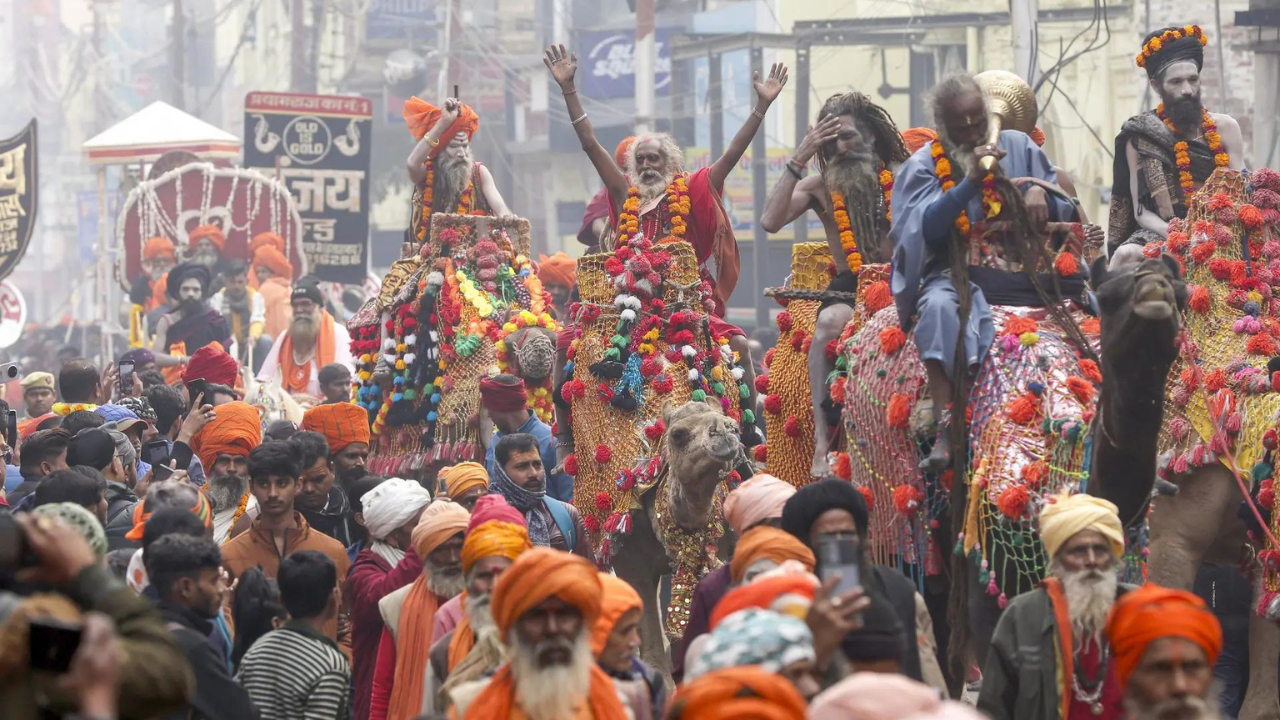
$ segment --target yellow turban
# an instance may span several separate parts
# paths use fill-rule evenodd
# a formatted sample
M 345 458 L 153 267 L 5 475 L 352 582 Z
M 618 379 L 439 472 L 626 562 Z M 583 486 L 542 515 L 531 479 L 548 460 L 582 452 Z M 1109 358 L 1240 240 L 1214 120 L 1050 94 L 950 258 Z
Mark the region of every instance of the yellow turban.
M 467 491 L 477 486 L 488 487 L 489 483 L 489 477 L 484 466 L 475 462 L 468 461 L 444 468 L 440 472 L 439 477 L 445 482 L 447 495 L 452 499 L 456 499 Z
M 466 534 L 461 555 L 463 573 L 469 573 L 476 562 L 483 558 L 501 556 L 513 561 L 521 554 L 532 547 L 526 527 L 515 523 L 493 520 L 475 527 Z
M 459 504 L 446 501 L 435 501 L 427 506 L 412 534 L 412 543 L 418 556 L 425 561 L 430 553 L 456 535 L 465 532 L 471 514 Z
M 1116 557 L 1123 555 L 1124 545 L 1124 534 L 1117 507 L 1109 501 L 1086 494 L 1081 493 L 1073 495 L 1059 495 L 1044 506 L 1039 516 L 1041 538 L 1050 559 L 1054 558 L 1063 544 L 1081 530 L 1095 530 L 1110 540 Z

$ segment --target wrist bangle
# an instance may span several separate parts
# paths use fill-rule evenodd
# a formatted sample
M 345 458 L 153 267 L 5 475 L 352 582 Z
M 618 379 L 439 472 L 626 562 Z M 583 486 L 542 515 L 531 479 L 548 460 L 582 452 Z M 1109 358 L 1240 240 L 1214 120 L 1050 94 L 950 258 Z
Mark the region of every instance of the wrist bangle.
M 753 108 L 752 115 L 762 120 L 765 119 L 765 115 L 758 110 Z
M 804 171 L 805 167 L 796 162 L 794 159 L 789 159 L 785 165 L 788 171 L 798 180 L 803 179 L 805 175 Z
M 424 135 L 424 140 L 433 148 L 439 147 L 439 140 L 432 140 L 429 135 Z
M 571 121 L 571 125 L 575 126 L 587 119 L 588 115 L 585 111 L 580 117 L 576 119 Z
M 570 95 L 578 93 L 577 92 L 576 88 L 568 91 L 562 91 L 562 96 L 566 96 Z

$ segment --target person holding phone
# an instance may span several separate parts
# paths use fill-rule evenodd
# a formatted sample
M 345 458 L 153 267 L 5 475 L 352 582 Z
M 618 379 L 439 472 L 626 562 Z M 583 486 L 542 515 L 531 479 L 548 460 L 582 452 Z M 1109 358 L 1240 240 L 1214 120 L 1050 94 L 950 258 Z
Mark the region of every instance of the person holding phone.
M 906 650 L 901 662 L 902 674 L 946 692 L 946 683 L 937 659 L 932 623 L 923 599 L 916 591 L 915 584 L 895 569 L 870 563 L 867 554 L 868 510 L 865 498 L 850 482 L 831 477 L 799 489 L 785 504 L 782 514 L 782 529 L 813 549 L 834 545 L 845 548 L 833 557 L 828 549 L 822 550 L 829 555 L 826 566 L 819 555 L 818 573 L 825 579 L 816 596 L 808 621 L 814 635 L 820 666 L 833 661 L 844 644 L 858 639 L 850 632 L 863 627 L 863 621 L 853 609 L 853 596 L 834 592 L 848 574 L 848 565 L 857 565 L 861 590 L 874 600 L 877 596 L 892 607 L 902 627 L 902 641 Z M 856 560 L 847 556 L 850 541 L 856 549 Z M 840 567 L 832 567 L 832 560 L 840 562 Z

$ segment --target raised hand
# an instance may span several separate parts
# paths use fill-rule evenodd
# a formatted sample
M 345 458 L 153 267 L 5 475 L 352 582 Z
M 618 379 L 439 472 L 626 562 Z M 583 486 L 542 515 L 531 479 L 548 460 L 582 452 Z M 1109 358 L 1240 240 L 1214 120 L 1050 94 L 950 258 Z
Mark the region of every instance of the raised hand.
M 841 121 L 839 116 L 833 116 L 821 121 L 818 125 L 810 127 L 805 136 L 793 155 L 793 159 L 802 165 L 807 163 L 828 142 L 837 138 L 841 127 Z
M 576 54 L 567 52 L 564 45 L 552 45 L 544 53 L 544 64 L 550 71 L 557 84 L 563 88 L 571 88 L 574 83 L 574 79 L 578 65 Z
M 757 72 L 753 76 L 753 85 L 759 99 L 765 103 L 771 103 L 777 98 L 788 79 L 787 67 L 782 63 L 774 63 L 771 67 L 768 77 L 762 82 Z
M 461 103 L 458 99 L 450 97 L 446 99 L 441 109 L 441 116 L 440 125 L 447 129 L 456 121 L 460 114 Z

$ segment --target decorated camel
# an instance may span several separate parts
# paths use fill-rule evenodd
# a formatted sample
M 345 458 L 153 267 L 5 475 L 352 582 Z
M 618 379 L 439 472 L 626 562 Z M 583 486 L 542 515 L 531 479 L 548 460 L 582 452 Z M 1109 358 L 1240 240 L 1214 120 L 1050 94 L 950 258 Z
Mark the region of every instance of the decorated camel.
M 654 245 L 640 238 L 634 244 L 623 242 L 612 253 L 582 257 L 578 271 L 580 302 L 571 309 L 574 336 L 558 393 L 568 403 L 575 451 L 564 460 L 564 470 L 575 477 L 575 505 L 581 510 L 601 567 L 611 567 L 636 588 L 647 603 L 641 630 L 645 658 L 661 668 L 668 668 L 662 637 L 679 638 L 686 624 L 693 590 L 700 577 L 722 564 L 716 549 L 723 532 L 718 508 L 726 489 L 736 484 L 749 469 L 739 438 L 741 426 L 752 423 L 743 376 L 726 338 L 714 336 L 707 319 L 709 294 L 699 278 L 692 246 L 671 239 Z M 671 575 L 671 598 L 664 611 L 658 604 L 658 583 L 663 575 Z
M 1164 421 L 1160 439 L 1160 475 L 1178 486 L 1178 494 L 1157 496 L 1151 505 L 1148 579 L 1163 585 L 1191 589 L 1202 560 L 1237 566 L 1249 553 L 1249 527 L 1256 561 L 1248 563 L 1259 595 L 1250 628 L 1249 689 L 1240 718 L 1274 718 L 1280 716 L 1276 679 L 1280 642 L 1280 571 L 1273 483 L 1280 405 L 1280 362 L 1280 295 L 1280 173 L 1264 169 L 1249 175 L 1220 168 L 1188 202 L 1187 220 L 1170 222 L 1168 240 L 1145 247 L 1145 253 L 1172 252 L 1187 269 L 1190 298 L 1184 317 L 1186 331 L 1164 397 Z

